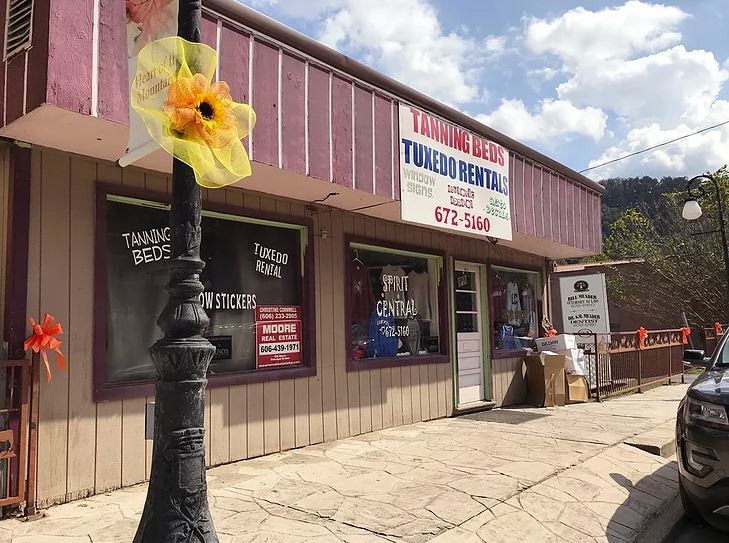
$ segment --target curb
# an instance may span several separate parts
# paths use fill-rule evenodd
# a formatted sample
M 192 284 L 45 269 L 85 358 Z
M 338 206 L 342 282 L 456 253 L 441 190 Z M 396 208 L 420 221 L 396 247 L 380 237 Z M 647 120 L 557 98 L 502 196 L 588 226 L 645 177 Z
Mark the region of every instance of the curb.
M 684 514 L 680 499 L 677 492 L 675 497 L 668 503 L 667 503 L 662 511 L 654 517 L 647 519 L 647 527 L 635 538 L 634 543 L 662 543 L 668 541 L 668 537 L 681 522 Z

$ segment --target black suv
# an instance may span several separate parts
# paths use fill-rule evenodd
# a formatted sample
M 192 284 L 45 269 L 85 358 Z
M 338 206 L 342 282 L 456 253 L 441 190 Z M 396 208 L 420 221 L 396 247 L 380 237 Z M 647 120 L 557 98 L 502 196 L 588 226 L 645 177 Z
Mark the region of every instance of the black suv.
M 711 358 L 704 358 L 704 351 L 685 350 L 684 361 L 689 364 L 702 366 L 707 368 L 689 388 L 678 409 L 676 428 L 677 458 L 679 470 L 680 495 L 686 515 L 696 520 L 703 519 L 716 528 L 729 532 L 729 409 L 729 333 L 725 333 Z

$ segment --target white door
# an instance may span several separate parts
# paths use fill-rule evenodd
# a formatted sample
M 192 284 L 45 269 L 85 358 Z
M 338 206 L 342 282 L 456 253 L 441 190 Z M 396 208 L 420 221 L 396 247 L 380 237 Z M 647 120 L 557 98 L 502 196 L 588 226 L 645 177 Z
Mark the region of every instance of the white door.
M 483 369 L 483 343 L 481 311 L 480 280 L 480 267 L 461 263 L 456 263 L 455 276 L 455 298 L 457 343 L 458 395 L 459 407 L 472 403 L 485 400 Z

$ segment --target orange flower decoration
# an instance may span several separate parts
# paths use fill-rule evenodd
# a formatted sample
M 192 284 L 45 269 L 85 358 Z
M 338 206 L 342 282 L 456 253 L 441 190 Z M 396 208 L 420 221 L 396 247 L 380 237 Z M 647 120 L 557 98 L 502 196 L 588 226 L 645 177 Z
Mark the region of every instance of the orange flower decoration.
M 65 369 L 67 366 L 66 360 L 60 349 L 62 342 L 54 336 L 64 333 L 60 323 L 55 322 L 55 318 L 46 313 L 41 323 L 37 323 L 33 318 L 28 318 L 34 333 L 25 340 L 24 345 L 25 350 L 31 350 L 36 353 L 40 353 L 45 366 L 48 382 L 52 379 L 49 361 L 48 360 L 47 351 L 51 350 L 57 353 L 57 364 L 60 369 Z
M 168 152 L 193 168 L 198 184 L 208 188 L 216 188 L 231 184 L 251 174 L 251 166 L 242 139 L 249 134 L 255 122 L 255 113 L 248 105 L 235 102 L 231 96 L 229 86 L 224 81 L 212 82 L 217 63 L 217 53 L 207 45 L 188 42 L 176 36 L 151 42 L 138 55 L 138 70 L 132 85 L 131 99 L 132 107 L 139 113 L 152 137 Z

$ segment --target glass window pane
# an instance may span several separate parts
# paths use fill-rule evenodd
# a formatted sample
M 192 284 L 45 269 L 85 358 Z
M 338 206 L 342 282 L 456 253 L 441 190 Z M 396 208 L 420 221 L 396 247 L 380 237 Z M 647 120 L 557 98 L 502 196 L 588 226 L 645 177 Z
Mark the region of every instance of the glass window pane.
M 455 273 L 455 284 L 456 290 L 476 290 L 476 275 L 474 272 L 466 271 L 461 271 L 457 270 Z
M 525 271 L 494 267 L 491 271 L 488 284 L 490 301 L 492 328 L 492 343 L 495 350 L 516 350 L 521 349 L 530 342 L 531 338 L 541 337 L 541 317 L 542 295 L 541 278 L 538 272 Z
M 456 311 L 478 311 L 478 305 L 477 294 L 473 293 L 461 292 L 456 292 L 455 296 L 456 304 Z
M 478 319 L 478 314 L 474 313 L 457 313 L 456 317 L 457 323 L 457 332 L 461 333 L 462 332 L 466 333 L 471 332 L 479 332 Z
M 438 295 L 439 257 L 353 244 L 350 248 L 350 257 L 349 261 L 351 282 L 350 289 L 349 317 L 352 335 L 351 355 L 354 360 L 412 356 L 440 352 L 438 313 Z

